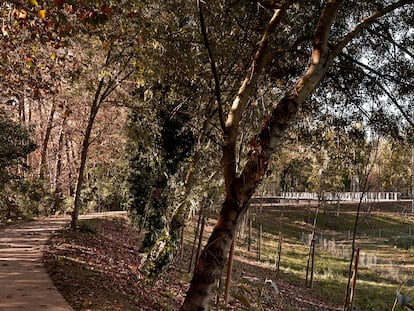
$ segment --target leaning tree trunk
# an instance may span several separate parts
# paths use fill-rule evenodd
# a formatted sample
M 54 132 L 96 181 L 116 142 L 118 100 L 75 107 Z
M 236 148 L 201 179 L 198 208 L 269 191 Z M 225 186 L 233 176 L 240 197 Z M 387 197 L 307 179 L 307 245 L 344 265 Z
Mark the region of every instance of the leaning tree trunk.
M 213 288 L 220 277 L 225 266 L 228 252 L 239 222 L 247 210 L 249 201 L 267 170 L 271 155 L 282 142 L 287 129 L 295 118 L 299 108 L 322 78 L 333 59 L 328 50 L 328 34 L 339 7 L 339 2 L 330 0 L 321 14 L 314 37 L 314 47 L 312 55 L 312 62 L 307 71 L 287 95 L 282 98 L 269 117 L 265 119 L 260 133 L 252 139 L 250 143 L 251 149 L 249 159 L 240 177 L 236 177 L 236 142 L 240 120 L 249 98 L 261 72 L 269 63 L 268 42 L 270 37 L 275 31 L 280 21 L 283 12 L 286 7 L 276 10 L 266 29 L 250 68 L 229 113 L 224 130 L 223 159 L 224 177 L 226 188 L 226 198 L 224 202 L 217 222 L 196 266 L 191 283 L 181 310 L 208 310 Z
M 236 176 L 235 164 L 236 160 L 236 141 L 241 118 L 250 96 L 263 69 L 268 66 L 271 53 L 268 49 L 268 42 L 270 37 L 275 31 L 282 14 L 292 2 L 288 1 L 276 10 L 266 29 L 250 68 L 236 98 L 233 103 L 223 130 L 224 134 L 223 153 L 224 178 L 226 187 L 226 197 L 218 220 L 210 238 L 197 264 L 191 283 L 181 310 L 207 310 L 213 289 L 221 275 L 232 239 L 239 222 L 247 210 L 249 200 L 266 172 L 271 155 L 283 142 L 287 128 L 292 124 L 300 107 L 323 77 L 335 58 L 349 42 L 380 17 L 408 3 L 402 0 L 376 11 L 371 15 L 363 19 L 335 44 L 328 45 L 329 33 L 342 1 L 338 0 L 328 0 L 319 18 L 313 40 L 313 48 L 309 67 L 305 74 L 301 77 L 289 93 L 282 98 L 269 117 L 264 120 L 261 132 L 250 142 L 250 148 L 249 159 L 240 177 Z
M 81 192 L 83 184 L 83 178 L 86 166 L 88 151 L 90 143 L 90 139 L 92 131 L 96 116 L 98 112 L 101 102 L 101 93 L 103 86 L 105 80 L 101 79 L 98 85 L 93 102 L 92 101 L 87 127 L 83 139 L 82 147 L 81 152 L 80 165 L 77 180 L 74 202 L 74 206 L 72 214 L 71 225 L 71 229 L 76 229 L 78 224 L 78 220 L 81 202 Z

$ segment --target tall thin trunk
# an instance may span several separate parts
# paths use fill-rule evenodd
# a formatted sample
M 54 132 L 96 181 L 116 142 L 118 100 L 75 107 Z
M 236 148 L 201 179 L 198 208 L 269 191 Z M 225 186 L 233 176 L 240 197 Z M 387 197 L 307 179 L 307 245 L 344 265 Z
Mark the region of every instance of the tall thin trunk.
M 354 300 L 356 288 L 356 284 L 358 272 L 358 268 L 359 258 L 360 249 L 358 247 L 356 253 L 355 258 L 354 269 L 352 279 L 352 286 L 350 296 L 350 297 L 349 305 L 352 309 Z
M 230 252 L 228 260 L 227 270 L 226 279 L 225 290 L 224 303 L 224 307 L 227 308 L 229 299 L 229 295 L 230 291 L 232 274 L 233 262 L 234 258 L 234 254 L 236 239 L 234 238 L 231 245 Z
M 39 178 L 43 179 L 46 175 L 47 169 L 47 150 L 50 137 L 53 126 L 54 117 L 57 105 L 57 101 L 53 101 L 49 114 L 48 120 L 46 126 L 45 132 L 42 145 L 41 156 L 40 169 L 39 174 Z
M 248 224 L 248 247 L 247 249 L 249 253 L 251 251 L 252 237 L 252 220 L 251 215 L 249 215 Z
M 28 101 L 27 105 L 28 107 L 28 116 L 27 120 L 28 124 L 31 124 L 32 120 L 32 106 L 31 101 Z
M 280 270 L 281 253 L 282 251 L 283 236 L 281 231 L 279 231 L 278 247 L 277 250 L 276 267 L 276 273 L 278 274 Z
M 312 262 L 311 267 L 310 286 L 310 288 L 313 288 L 313 280 L 314 274 L 315 258 L 315 240 L 313 240 L 312 255 L 312 259 L 311 257 Z
M 281 211 L 279 219 L 279 235 L 278 248 L 277 259 L 276 268 L 276 272 L 279 273 L 280 269 L 281 256 L 283 239 L 283 233 L 282 235 L 283 230 L 283 226 L 284 210 L 284 205 L 281 206 Z
M 412 197 L 412 213 L 414 213 L 414 144 L 413 142 L 412 151 L 412 189 L 411 193 Z
M 205 217 L 202 217 L 201 225 L 199 235 L 198 244 L 196 254 L 196 259 L 195 261 L 197 265 L 197 263 L 199 259 L 202 245 L 204 232 L 205 226 Z
M 349 298 L 351 293 L 351 289 L 352 267 L 354 263 L 354 258 L 356 250 L 356 243 L 357 231 L 359 222 L 359 218 L 363 200 L 365 198 L 366 194 L 369 190 L 369 184 L 368 184 L 371 173 L 375 163 L 367 163 L 367 168 L 366 173 L 364 177 L 364 181 L 362 191 L 356 211 L 354 226 L 352 235 L 351 252 L 351 256 L 348 271 L 348 278 L 344 302 L 344 311 L 350 307 L 349 303 L 350 299 Z M 377 159 L 377 154 L 378 150 L 376 149 L 375 160 Z
M 258 261 L 261 261 L 262 257 L 261 259 L 261 252 L 262 236 L 262 225 L 260 222 L 259 227 L 259 231 L 258 229 L 259 233 L 258 238 L 257 255 Z
M 25 91 L 19 100 L 18 103 L 19 115 L 19 119 L 22 125 L 25 125 L 26 121 L 25 103 L 26 98 Z
M 200 209 L 198 219 L 194 236 L 190 258 L 189 266 L 188 271 L 190 273 L 192 269 L 192 265 L 194 256 L 194 253 L 196 246 L 197 239 L 199 232 L 201 224 L 202 217 L 203 217 L 202 213 L 202 209 Z
M 78 173 L 76 189 L 74 201 L 74 206 L 72 214 L 71 227 L 72 229 L 76 229 L 78 224 L 78 220 L 81 202 L 81 192 L 83 184 L 84 178 L 84 174 L 86 166 L 88 151 L 90 143 L 90 139 L 95 119 L 101 104 L 101 98 L 100 100 L 101 93 L 103 86 L 104 81 L 105 80 L 101 79 L 96 90 L 94 99 L 91 105 L 89 117 L 87 127 L 83 139 L 81 153 L 79 172 Z
M 62 167 L 62 157 L 63 149 L 65 144 L 64 142 L 66 121 L 70 111 L 66 110 L 64 114 L 59 135 L 58 148 L 56 154 L 56 166 L 54 182 L 54 205 L 52 209 L 52 214 L 56 213 L 59 210 L 62 198 L 62 183 L 61 179 Z
M 69 137 L 65 137 L 64 142 L 65 140 L 65 150 L 66 158 L 68 169 L 68 196 L 72 197 L 74 195 L 73 176 L 73 168 L 75 160 L 75 156 L 74 154 L 73 147 L 68 138 Z
M 309 285 L 308 282 L 308 277 L 310 266 L 311 264 L 313 267 L 314 262 L 314 258 L 315 240 L 315 236 L 316 226 L 319 209 L 319 202 L 315 212 L 315 213 L 313 225 L 312 236 L 311 243 L 309 247 L 309 250 L 307 262 L 306 275 L 305 285 L 308 287 L 312 287 L 313 270 L 312 266 L 311 273 L 311 281 Z

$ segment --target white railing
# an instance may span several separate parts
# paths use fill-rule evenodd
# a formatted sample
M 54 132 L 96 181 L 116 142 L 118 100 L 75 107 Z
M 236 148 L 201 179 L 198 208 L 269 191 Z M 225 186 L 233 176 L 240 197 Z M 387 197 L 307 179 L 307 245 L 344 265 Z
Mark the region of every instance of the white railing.
M 338 201 L 336 200 L 345 201 L 359 201 L 362 196 L 363 201 L 396 201 L 400 200 L 401 193 L 397 192 L 340 192 L 328 192 L 320 194 L 316 193 L 304 192 L 283 192 L 278 196 L 282 199 L 286 199 L 313 200 L 319 200 Z

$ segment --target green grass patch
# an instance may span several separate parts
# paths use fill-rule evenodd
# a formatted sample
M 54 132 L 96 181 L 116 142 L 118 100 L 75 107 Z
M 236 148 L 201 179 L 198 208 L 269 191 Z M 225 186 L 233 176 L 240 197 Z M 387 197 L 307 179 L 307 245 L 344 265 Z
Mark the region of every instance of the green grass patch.
M 354 304 L 355 310 L 392 310 L 397 291 L 404 282 L 410 279 L 414 279 L 414 216 L 402 214 L 400 205 L 386 204 L 380 204 L 362 205 L 357 228 L 356 242 L 355 247 L 360 249 L 359 266 Z M 314 276 L 313 292 L 322 299 L 337 305 L 342 305 L 344 300 L 350 263 L 352 235 L 356 217 L 356 205 L 345 204 L 338 207 L 334 205 L 319 208 L 316 224 L 315 233 L 316 245 L 315 249 Z M 253 241 L 257 243 L 260 225 L 262 229 L 261 262 L 275 263 L 280 230 L 283 236 L 280 266 L 280 277 L 287 281 L 304 286 L 309 252 L 309 237 L 312 231 L 316 208 L 308 206 L 287 206 L 283 207 L 262 208 L 262 214 L 254 214 L 253 231 Z M 252 254 L 248 254 L 249 259 L 254 259 L 257 246 L 253 244 Z M 414 298 L 414 293 L 411 293 L 413 286 L 405 290 Z M 399 306 L 394 310 L 402 310 Z

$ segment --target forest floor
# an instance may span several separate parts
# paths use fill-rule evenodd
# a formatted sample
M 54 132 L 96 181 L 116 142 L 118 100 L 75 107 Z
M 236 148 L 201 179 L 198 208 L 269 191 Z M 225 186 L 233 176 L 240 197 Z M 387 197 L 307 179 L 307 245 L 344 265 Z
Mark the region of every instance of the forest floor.
M 82 221 L 78 232 L 63 230 L 52 236 L 44 252 L 44 263 L 56 287 L 75 310 L 120 310 L 124 311 L 135 310 L 178 310 L 184 298 L 191 276 L 188 272 L 189 260 L 191 252 L 192 230 L 188 232 L 182 258 L 177 260 L 155 283 L 149 283 L 139 269 L 142 257 L 139 253 L 141 237 L 137 230 L 129 225 L 125 218 L 114 218 L 110 219 Z M 315 296 L 310 289 L 305 288 L 303 284 L 292 284 L 278 277 L 273 269 L 268 266 L 259 264 L 255 261 L 236 256 L 233 269 L 232 287 L 228 310 L 340 310 L 340 306 L 333 306 Z M 219 303 L 213 306 L 211 310 L 222 310 L 223 299 L 219 298 Z M 214 301 L 218 295 L 215 292 Z

